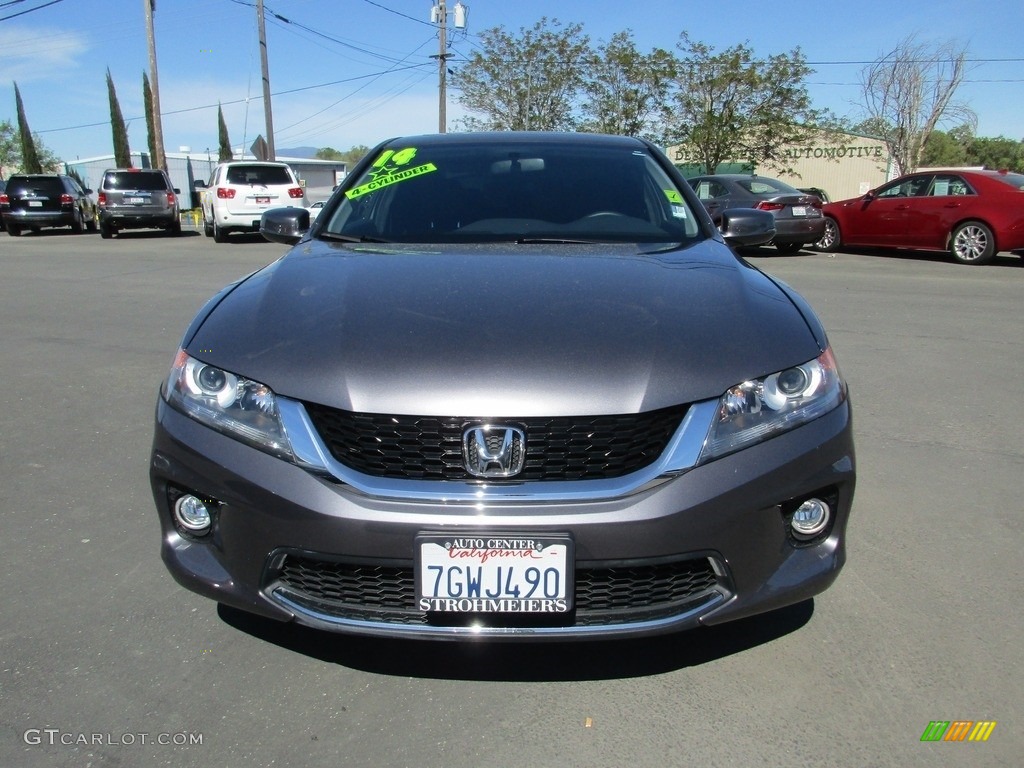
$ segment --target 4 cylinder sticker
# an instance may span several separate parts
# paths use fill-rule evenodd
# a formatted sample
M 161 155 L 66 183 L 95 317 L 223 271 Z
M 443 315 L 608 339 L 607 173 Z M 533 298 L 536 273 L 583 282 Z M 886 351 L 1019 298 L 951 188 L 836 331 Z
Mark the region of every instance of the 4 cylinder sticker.
M 360 185 L 349 190 L 345 193 L 350 200 L 386 186 L 438 170 L 432 162 L 413 167 L 407 167 L 417 154 L 417 149 L 413 147 L 397 150 L 387 150 L 375 161 L 370 171 L 372 178 L 369 182 Z

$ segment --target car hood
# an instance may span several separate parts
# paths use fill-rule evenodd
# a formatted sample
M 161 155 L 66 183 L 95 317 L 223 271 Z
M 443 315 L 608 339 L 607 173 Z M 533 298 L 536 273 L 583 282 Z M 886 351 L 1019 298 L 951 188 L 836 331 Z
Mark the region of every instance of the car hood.
M 460 246 L 346 245 L 309 240 L 225 294 L 186 342 L 186 350 L 198 359 L 264 383 L 280 395 L 354 411 L 393 414 L 525 417 L 547 415 L 597 415 L 640 412 L 720 396 L 729 386 L 815 358 L 821 350 L 814 332 L 787 293 L 720 243 L 711 239 L 683 249 L 652 251 L 636 245 L 486 245 Z

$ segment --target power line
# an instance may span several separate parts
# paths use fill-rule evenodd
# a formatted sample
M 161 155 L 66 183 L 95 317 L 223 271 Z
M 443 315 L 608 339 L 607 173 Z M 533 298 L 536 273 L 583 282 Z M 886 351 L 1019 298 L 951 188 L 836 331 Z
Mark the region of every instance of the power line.
M 4 17 L 0 17 L 0 21 L 4 21 L 10 19 L 25 15 L 32 12 L 40 10 L 49 6 L 51 6 L 64 1 L 62 0 L 51 0 L 51 2 L 10 15 Z M 14 2 L 20 2 L 20 0 L 14 0 Z
M 432 63 L 422 63 L 371 74 L 361 75 L 325 83 L 284 90 L 272 93 L 272 96 L 285 95 L 352 82 L 357 80 L 378 77 L 383 74 L 432 66 Z M 249 98 L 239 99 L 183 109 L 161 112 L 162 116 L 182 114 L 214 108 L 218 106 L 240 104 L 252 100 L 261 100 L 262 96 L 256 96 Z M 67 131 L 109 125 L 109 120 L 87 124 L 34 131 L 41 134 Z M 128 121 L 144 119 L 142 115 L 125 119 Z

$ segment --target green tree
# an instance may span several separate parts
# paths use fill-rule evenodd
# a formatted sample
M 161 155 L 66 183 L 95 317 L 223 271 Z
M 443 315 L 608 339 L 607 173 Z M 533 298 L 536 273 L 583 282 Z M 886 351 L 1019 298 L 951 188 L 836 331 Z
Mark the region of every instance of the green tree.
M 22 165 L 21 134 L 10 120 L 0 121 L 0 180 L 12 173 L 25 171 Z M 43 171 L 52 170 L 60 166 L 60 161 L 52 151 L 45 146 L 38 134 L 32 134 L 32 141 L 39 166 Z
M 980 165 L 993 170 L 1006 170 L 1016 172 L 1024 172 L 1024 143 L 1001 136 L 994 138 L 974 138 L 968 148 L 968 165 Z
M 681 143 L 689 146 L 696 159 L 712 174 L 726 160 L 745 161 L 755 166 L 767 164 L 783 172 L 790 171 L 783 150 L 787 145 L 805 142 L 826 124 L 826 113 L 813 109 L 803 80 L 812 72 L 799 48 L 760 60 L 748 45 L 740 44 L 718 53 L 708 45 L 694 41 L 684 31 L 678 46 L 683 54 L 679 60 L 665 143 Z
M 113 140 L 114 156 L 115 165 L 122 168 L 131 167 L 131 158 L 125 122 L 120 108 L 111 74 L 108 67 L 106 77 Z
M 314 156 L 318 159 L 338 161 L 346 164 L 347 168 L 351 169 L 361 159 L 370 152 L 370 148 L 364 145 L 357 145 L 344 152 L 328 147 L 318 149 Z
M 583 120 L 580 127 L 589 131 L 658 139 L 663 131 L 661 126 L 669 87 L 675 72 L 675 59 L 671 53 L 657 48 L 644 55 L 637 50 L 631 30 L 614 34 L 609 42 L 601 45 L 587 57 L 583 89 L 585 99 L 582 105 Z
M 234 154 L 232 149 L 226 124 L 220 103 L 218 106 L 218 127 L 219 145 L 218 156 L 219 162 L 224 162 L 233 160 Z
M 924 145 L 921 157 L 921 165 L 927 167 L 951 167 L 968 165 L 968 144 L 974 137 L 968 136 L 966 142 L 952 131 L 948 133 L 936 130 L 932 132 Z
M 453 82 L 459 89 L 459 101 L 468 111 L 479 115 L 466 117 L 461 122 L 463 127 L 473 130 L 569 130 L 576 127 L 577 96 L 584 82 L 584 72 L 589 51 L 589 40 L 580 24 L 563 25 L 557 19 L 549 21 L 545 16 L 530 29 L 524 27 L 517 33 L 509 33 L 501 26 L 485 30 L 480 35 L 480 47 L 455 74 Z
M 894 49 L 866 68 L 862 73 L 863 106 L 866 120 L 871 122 L 874 134 L 885 141 L 899 174 L 911 173 L 921 165 L 925 146 L 932 132 L 943 122 L 976 125 L 976 116 L 965 104 L 955 101 L 954 97 L 966 73 L 967 49 L 952 41 L 934 45 L 920 42 L 912 35 L 901 41 Z
M 0 123 L 0 179 L 5 178 L 4 174 L 12 171 L 20 165 L 21 154 L 20 149 L 20 137 L 18 132 L 11 121 L 3 119 Z
M 154 113 L 153 95 L 147 73 L 143 71 L 143 89 L 144 105 L 147 134 L 147 143 L 151 164 L 154 168 L 158 166 L 159 159 L 157 152 Z
M 43 169 L 36 148 L 33 135 L 30 130 L 18 86 L 14 82 L 14 87 L 16 99 L 16 107 L 19 130 L 22 171 L 28 173 L 41 173 Z

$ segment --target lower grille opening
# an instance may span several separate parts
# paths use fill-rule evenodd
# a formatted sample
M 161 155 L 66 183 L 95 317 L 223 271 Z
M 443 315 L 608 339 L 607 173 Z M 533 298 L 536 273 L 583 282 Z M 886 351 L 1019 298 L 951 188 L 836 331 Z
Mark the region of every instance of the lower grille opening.
M 276 593 L 309 610 L 338 619 L 400 625 L 511 627 L 564 626 L 573 627 L 620 625 L 672 617 L 691 610 L 729 590 L 709 557 L 692 557 L 670 561 L 577 564 L 575 571 L 574 611 L 564 614 L 533 615 L 511 614 L 434 614 L 417 610 L 413 565 L 372 565 L 326 560 L 304 554 L 287 554 L 270 574 L 267 585 L 268 594 Z

